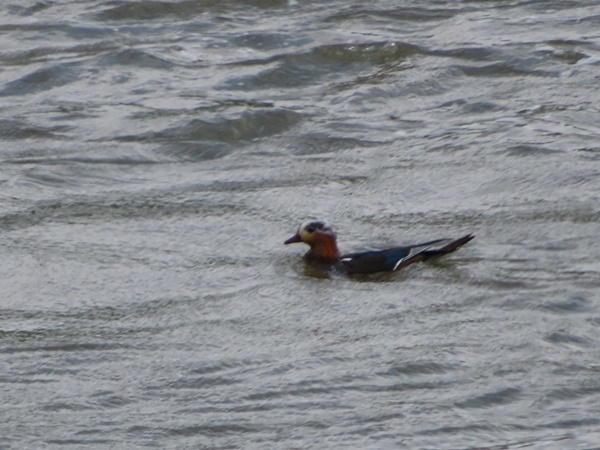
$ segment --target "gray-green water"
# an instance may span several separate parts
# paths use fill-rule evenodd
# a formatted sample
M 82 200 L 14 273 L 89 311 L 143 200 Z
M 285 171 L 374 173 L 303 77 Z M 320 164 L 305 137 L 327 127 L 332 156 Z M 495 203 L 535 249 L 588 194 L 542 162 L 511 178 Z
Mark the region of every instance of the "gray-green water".
M 7 1 L 0 6 L 0 448 L 227 448 L 600 449 L 600 83 L 600 5 L 595 1 L 252 1 Z M 343 251 L 403 244 L 473 232 L 477 238 L 452 256 L 436 263 L 415 265 L 397 274 L 364 280 L 317 276 L 299 259 L 303 249 L 281 245 L 306 218 L 328 219 L 337 229 Z

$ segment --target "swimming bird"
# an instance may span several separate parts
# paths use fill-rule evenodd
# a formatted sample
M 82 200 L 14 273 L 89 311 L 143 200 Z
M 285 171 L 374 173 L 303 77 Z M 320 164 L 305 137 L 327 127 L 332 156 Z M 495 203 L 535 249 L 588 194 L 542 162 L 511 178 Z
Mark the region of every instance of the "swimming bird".
M 457 239 L 439 239 L 413 245 L 390 248 L 391 249 L 352 253 L 341 255 L 337 245 L 337 236 L 326 221 L 305 221 L 294 235 L 283 244 L 304 243 L 310 246 L 310 250 L 303 256 L 307 262 L 322 265 L 339 267 L 349 274 L 370 274 L 380 272 L 391 272 L 399 270 L 411 264 L 451 253 L 474 238 L 473 234 L 469 234 Z

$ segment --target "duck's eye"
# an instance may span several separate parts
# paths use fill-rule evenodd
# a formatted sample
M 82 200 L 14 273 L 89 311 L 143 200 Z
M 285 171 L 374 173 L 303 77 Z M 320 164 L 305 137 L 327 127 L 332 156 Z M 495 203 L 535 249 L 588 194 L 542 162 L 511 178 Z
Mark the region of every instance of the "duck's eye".
M 313 233 L 315 230 L 315 228 L 313 227 L 307 227 L 306 230 L 308 233 Z

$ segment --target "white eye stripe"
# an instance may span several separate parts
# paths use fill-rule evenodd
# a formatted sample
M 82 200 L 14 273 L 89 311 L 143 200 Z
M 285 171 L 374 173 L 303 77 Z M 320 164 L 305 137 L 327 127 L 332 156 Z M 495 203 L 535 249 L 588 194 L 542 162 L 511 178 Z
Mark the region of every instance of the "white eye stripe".
M 300 228 L 302 230 L 304 230 L 310 233 L 317 231 L 317 230 L 322 231 L 331 231 L 331 229 L 327 222 L 321 221 L 307 221 L 302 224 Z
M 315 220 L 307 221 L 302 223 L 297 233 L 306 241 L 311 241 L 317 236 L 321 234 L 328 235 L 334 237 L 335 235 L 327 222 Z

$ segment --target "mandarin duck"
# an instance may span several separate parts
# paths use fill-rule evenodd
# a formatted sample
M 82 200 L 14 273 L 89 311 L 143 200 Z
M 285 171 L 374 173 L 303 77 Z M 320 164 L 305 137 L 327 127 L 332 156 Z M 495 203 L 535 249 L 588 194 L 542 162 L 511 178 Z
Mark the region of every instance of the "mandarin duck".
M 380 272 L 391 272 L 399 270 L 411 264 L 451 253 L 474 238 L 474 235 L 469 234 L 457 239 L 439 239 L 418 244 L 392 248 L 384 250 L 367 251 L 342 255 L 337 247 L 336 236 L 331 227 L 325 221 L 307 221 L 300 226 L 296 234 L 284 242 L 283 244 L 304 243 L 310 246 L 310 250 L 303 256 L 306 261 L 322 265 L 339 267 L 348 274 L 370 274 Z

